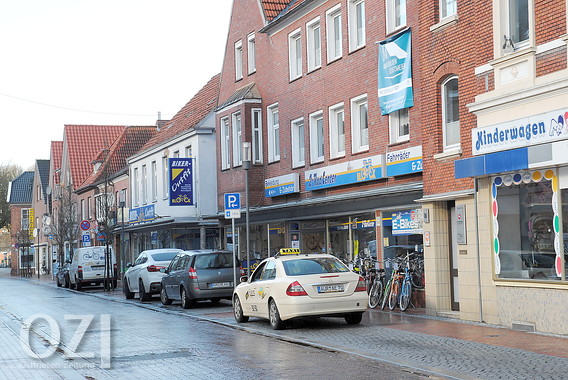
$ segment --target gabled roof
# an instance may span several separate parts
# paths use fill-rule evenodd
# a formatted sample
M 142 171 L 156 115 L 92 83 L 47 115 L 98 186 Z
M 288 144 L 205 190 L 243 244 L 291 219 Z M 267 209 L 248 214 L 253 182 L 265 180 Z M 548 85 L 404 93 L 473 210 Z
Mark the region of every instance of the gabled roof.
M 253 82 L 237 90 L 222 104 L 217 107 L 217 111 L 232 104 L 240 101 L 246 99 L 260 99 L 262 98 L 254 82 Z
M 220 74 L 215 75 L 209 81 L 160 131 L 143 146 L 140 152 L 144 152 L 189 130 L 196 127 L 208 114 L 216 108 L 219 94 Z
M 261 0 L 262 6 L 266 19 L 269 23 L 275 19 L 282 16 L 292 9 L 296 7 L 300 4 L 310 0 Z
M 10 186 L 8 202 L 12 205 L 30 205 L 31 207 L 33 196 L 33 191 L 34 171 L 25 171 L 18 177 L 11 181 Z
M 66 146 L 74 189 L 80 187 L 85 180 L 92 172 L 92 167 L 91 162 L 99 153 L 104 148 L 108 149 L 119 135 L 127 126 L 73 125 L 65 125 L 64 134 L 64 142 Z
M 61 169 L 61 164 L 63 149 L 63 141 L 51 141 L 51 147 L 50 164 L 53 168 L 54 174 L 54 186 L 60 184 L 60 176 L 59 169 Z
M 294 0 L 262 0 L 262 7 L 264 11 L 265 16 L 268 22 L 272 21 L 275 18 Z
M 47 198 L 46 189 L 49 184 L 49 174 L 50 160 L 36 160 L 36 164 L 37 170 L 39 174 L 39 182 L 42 190 L 44 202 L 48 199 Z
M 157 133 L 155 126 L 131 126 L 124 129 L 120 135 L 115 140 L 111 147 L 107 149 L 102 149 L 99 154 L 95 157 L 93 162 L 101 162 L 101 166 L 86 179 L 77 191 L 80 192 L 105 181 L 105 176 L 113 177 L 120 172 L 124 172 L 128 169 L 127 158 L 133 155 Z

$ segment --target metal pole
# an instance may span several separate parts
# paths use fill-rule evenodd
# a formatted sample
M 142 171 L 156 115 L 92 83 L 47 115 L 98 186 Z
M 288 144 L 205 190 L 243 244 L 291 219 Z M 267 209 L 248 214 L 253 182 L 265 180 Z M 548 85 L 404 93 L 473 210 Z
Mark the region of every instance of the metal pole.
M 234 289 L 237 285 L 236 264 L 236 253 L 235 234 L 235 218 L 231 218 L 232 222 L 232 244 L 233 264 L 234 284 Z
M 250 254 L 249 256 L 250 248 L 249 250 L 250 244 L 249 219 L 249 179 L 248 170 L 249 169 L 245 170 L 246 175 L 245 176 L 245 187 L 246 209 L 246 242 L 247 264 L 247 276 L 250 276 Z

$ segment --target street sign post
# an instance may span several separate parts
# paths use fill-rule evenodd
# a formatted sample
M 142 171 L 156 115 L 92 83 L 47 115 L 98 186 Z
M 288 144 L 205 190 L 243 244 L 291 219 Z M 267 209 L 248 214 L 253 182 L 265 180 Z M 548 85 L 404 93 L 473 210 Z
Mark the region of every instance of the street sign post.
M 237 286 L 236 265 L 236 246 L 234 237 L 235 235 L 235 219 L 240 218 L 241 214 L 240 209 L 241 208 L 240 201 L 240 193 L 224 193 L 225 219 L 231 219 L 232 226 L 233 242 L 232 246 L 233 254 L 233 267 L 234 279 L 233 286 L 236 287 Z

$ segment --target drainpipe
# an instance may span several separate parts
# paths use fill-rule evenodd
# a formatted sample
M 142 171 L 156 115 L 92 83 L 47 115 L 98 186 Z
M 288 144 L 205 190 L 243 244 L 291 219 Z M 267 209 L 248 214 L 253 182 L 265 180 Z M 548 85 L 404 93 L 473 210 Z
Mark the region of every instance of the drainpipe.
M 482 295 L 481 272 L 480 245 L 479 230 L 479 224 L 478 201 L 478 179 L 474 177 L 474 205 L 476 221 L 476 238 L 477 260 L 478 279 L 479 295 L 479 322 L 483 322 L 483 310 Z

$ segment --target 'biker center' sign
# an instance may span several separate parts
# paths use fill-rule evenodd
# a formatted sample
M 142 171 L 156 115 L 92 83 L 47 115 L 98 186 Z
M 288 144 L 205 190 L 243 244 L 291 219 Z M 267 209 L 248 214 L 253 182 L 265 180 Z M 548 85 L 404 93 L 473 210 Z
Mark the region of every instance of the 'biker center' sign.
M 193 170 L 192 168 L 193 158 L 169 158 L 170 188 L 170 206 L 181 206 L 194 205 L 193 186 Z

